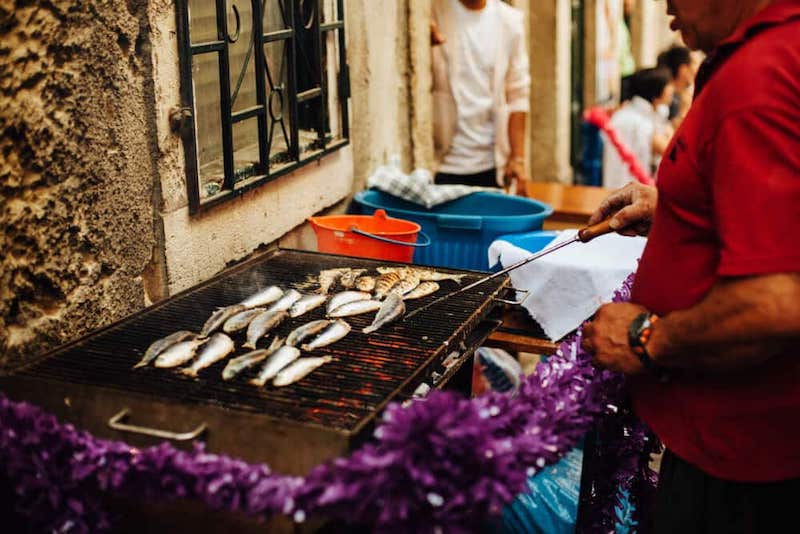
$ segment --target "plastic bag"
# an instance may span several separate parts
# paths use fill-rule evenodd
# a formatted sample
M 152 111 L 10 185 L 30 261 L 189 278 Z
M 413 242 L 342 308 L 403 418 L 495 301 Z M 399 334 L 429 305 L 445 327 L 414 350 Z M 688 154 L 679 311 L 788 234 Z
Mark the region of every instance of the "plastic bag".
M 505 508 L 501 523 L 495 531 L 507 534 L 529 534 L 533 533 L 552 534 L 565 534 L 574 532 L 577 514 L 583 454 L 581 449 L 574 449 L 563 457 L 560 461 L 546 468 L 528 479 L 526 492 L 517 496 L 514 501 Z

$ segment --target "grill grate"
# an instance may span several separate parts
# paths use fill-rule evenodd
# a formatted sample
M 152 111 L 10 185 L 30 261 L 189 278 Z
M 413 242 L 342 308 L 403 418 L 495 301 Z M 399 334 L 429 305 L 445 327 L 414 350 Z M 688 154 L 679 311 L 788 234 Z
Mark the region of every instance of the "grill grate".
M 215 308 L 236 303 L 262 288 L 273 284 L 312 292 L 315 287 L 302 287 L 309 277 L 323 269 L 346 266 L 373 269 L 388 262 L 291 250 L 279 250 L 247 262 L 208 281 L 56 351 L 18 373 L 23 376 L 116 389 L 186 403 L 209 404 L 242 411 L 263 413 L 300 422 L 314 423 L 345 431 L 357 431 L 391 400 L 461 343 L 492 307 L 492 297 L 503 289 L 507 279 L 494 279 L 470 292 L 463 293 L 406 321 L 393 323 L 368 336 L 359 331 L 372 321 L 373 314 L 345 318 L 354 327 L 349 335 L 331 346 L 314 351 L 314 355 L 331 355 L 336 359 L 295 384 L 282 388 L 257 388 L 245 382 L 256 370 L 240 375 L 228 383 L 219 377 L 225 360 L 203 371 L 196 380 L 171 370 L 151 368 L 131 369 L 151 342 L 172 332 L 183 329 L 197 331 Z M 258 345 L 267 345 L 273 334 L 284 336 L 299 324 L 324 317 L 324 306 L 297 318 L 288 319 Z M 453 281 L 444 281 L 436 294 L 406 304 L 410 311 L 459 286 Z M 237 347 L 235 355 L 243 354 L 244 331 L 232 335 Z M 483 273 L 468 273 L 462 284 L 477 280 Z

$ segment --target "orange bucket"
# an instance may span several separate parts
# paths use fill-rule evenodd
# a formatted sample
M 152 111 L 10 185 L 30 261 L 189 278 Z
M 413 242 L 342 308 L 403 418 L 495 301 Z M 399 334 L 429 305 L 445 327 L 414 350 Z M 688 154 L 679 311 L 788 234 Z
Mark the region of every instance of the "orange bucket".
M 310 217 L 309 221 L 316 234 L 318 251 L 335 254 L 410 263 L 416 247 L 430 245 L 430 240 L 425 236 L 427 243 L 416 243 L 418 234 L 422 233 L 420 225 L 410 221 L 388 217 L 384 209 L 378 209 L 371 215 L 342 215 Z

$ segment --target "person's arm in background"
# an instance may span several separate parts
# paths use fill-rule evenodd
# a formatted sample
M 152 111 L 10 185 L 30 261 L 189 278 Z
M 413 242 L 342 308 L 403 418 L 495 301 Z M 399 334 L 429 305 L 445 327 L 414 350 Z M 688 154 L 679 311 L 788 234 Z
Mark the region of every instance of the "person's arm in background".
M 509 114 L 508 131 L 510 154 L 503 173 L 506 178 L 506 186 L 510 185 L 510 180 L 516 181 L 516 194 L 526 196 L 526 183 L 528 179 L 525 168 L 526 123 L 530 105 L 530 72 L 522 17 L 519 17 L 514 40 L 510 52 L 510 63 L 505 82 L 505 94 Z
M 507 185 L 511 185 L 510 180 L 516 180 L 516 194 L 522 196 L 526 196 L 525 185 L 527 178 L 525 171 L 525 136 L 527 117 L 527 112 L 516 111 L 510 114 L 508 126 L 508 132 L 510 147 L 510 154 L 506 167 L 504 176 L 506 177 Z

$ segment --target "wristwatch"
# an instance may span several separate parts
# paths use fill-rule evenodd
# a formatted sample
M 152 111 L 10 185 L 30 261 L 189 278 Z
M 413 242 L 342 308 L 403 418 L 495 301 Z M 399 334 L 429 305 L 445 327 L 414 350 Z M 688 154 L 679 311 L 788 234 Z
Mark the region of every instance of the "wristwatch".
M 629 326 L 628 335 L 629 344 L 631 349 L 638 357 L 645 369 L 658 374 L 662 374 L 663 370 L 654 362 L 646 347 L 647 343 L 651 337 L 653 325 L 659 320 L 659 316 L 650 312 L 643 312 L 635 317 Z

